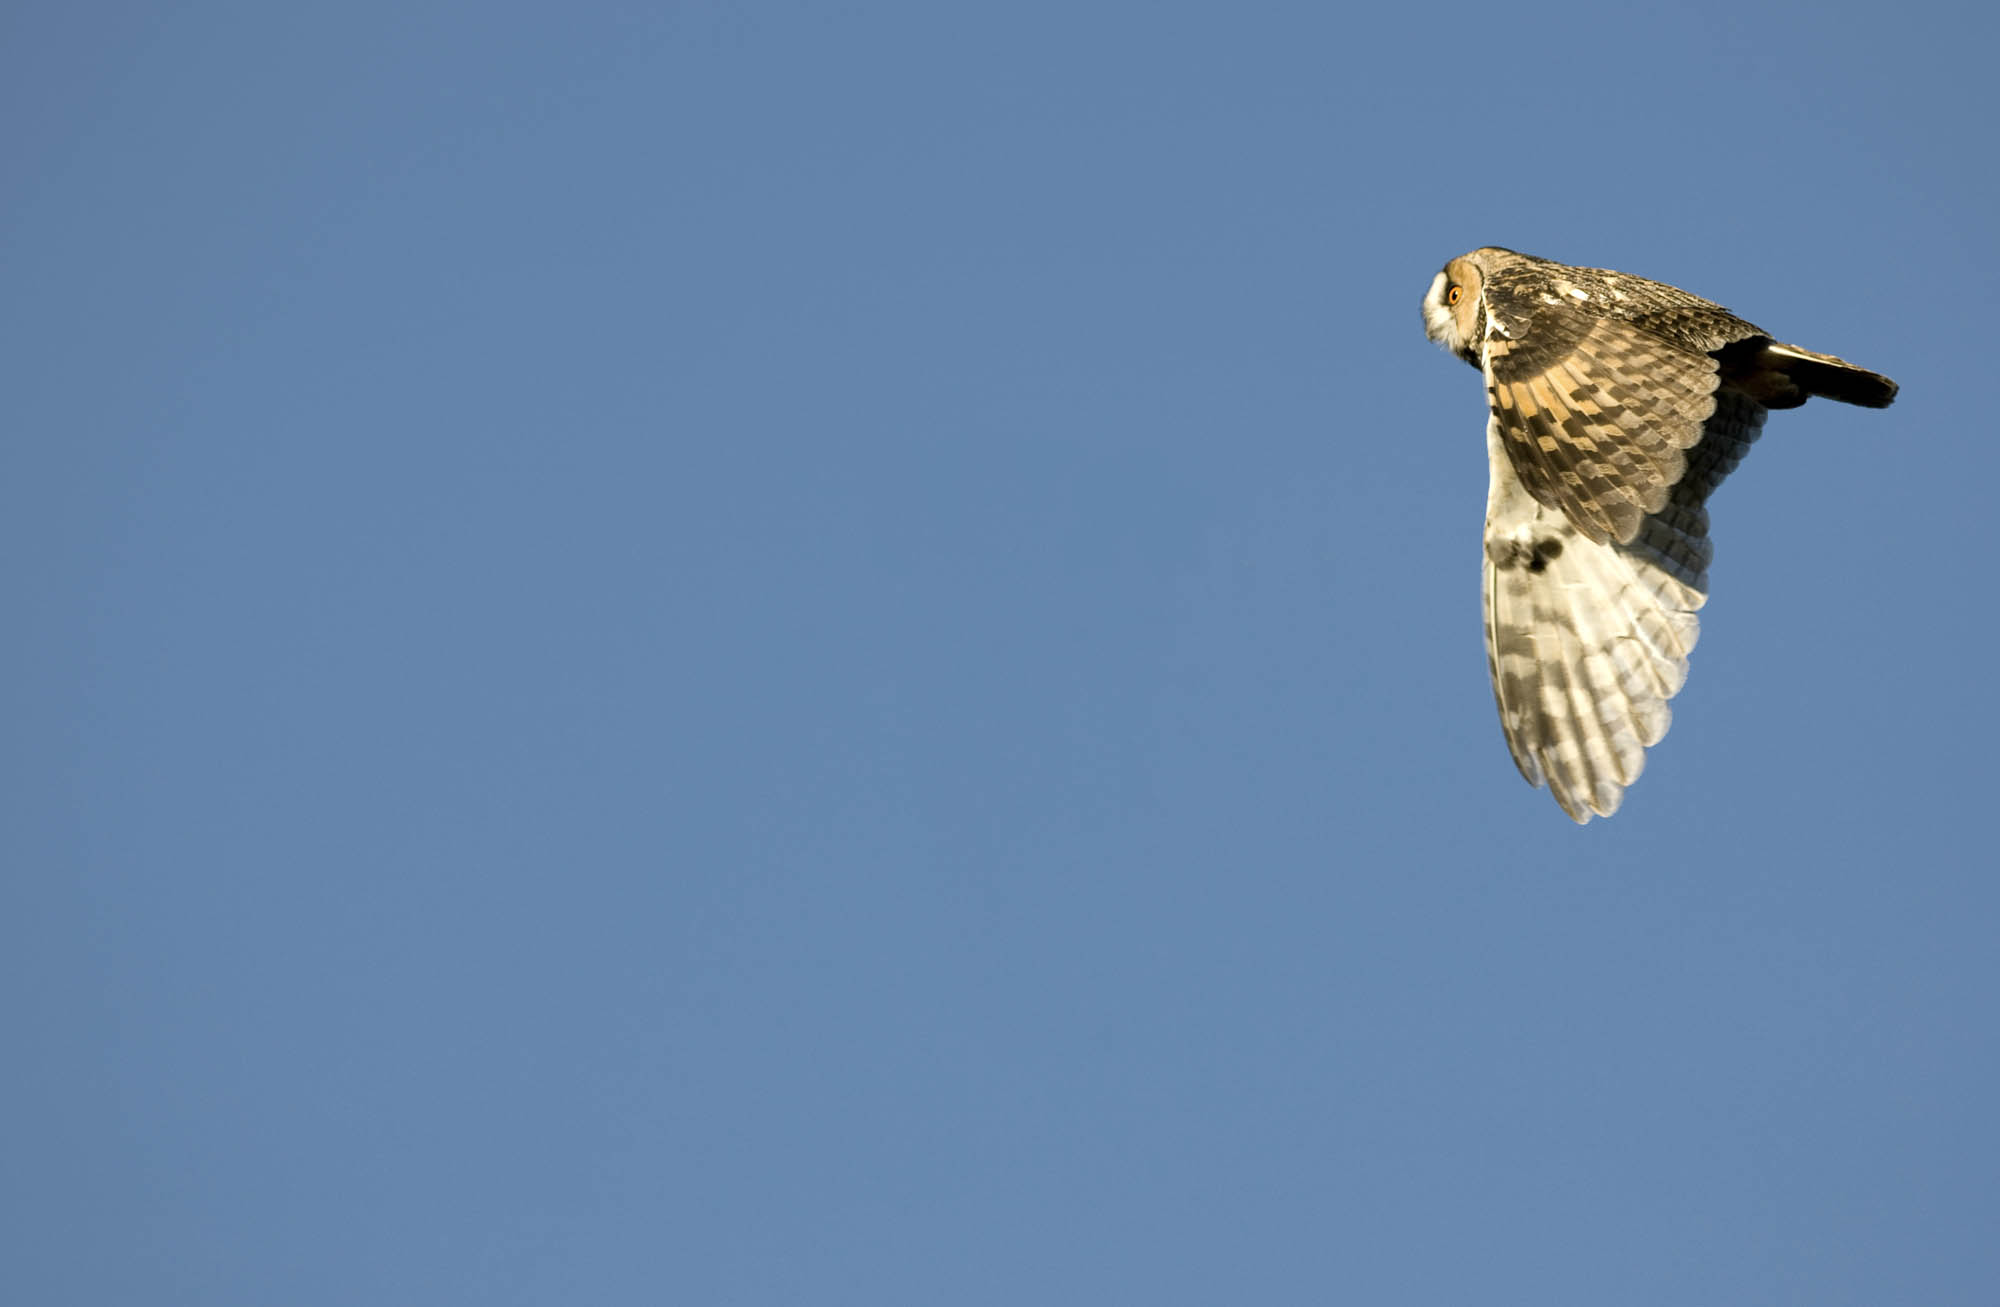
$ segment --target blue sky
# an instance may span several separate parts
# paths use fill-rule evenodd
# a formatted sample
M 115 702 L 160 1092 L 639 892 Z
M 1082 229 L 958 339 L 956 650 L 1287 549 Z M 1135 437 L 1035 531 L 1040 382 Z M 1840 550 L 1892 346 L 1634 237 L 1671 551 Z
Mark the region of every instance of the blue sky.
M 6 603 L 0 1108 L 15 1128 L 0 1188 L 0 1237 L 18 1302 L 912 1304 L 1319 1302 L 1985 1304 L 1998 1284 L 1993 814 L 1993 128 L 1992 19 L 1967 7 L 1431 5 L 1355 14 L 1324 4 L 405 4 L 12 5 L 0 19 Z M 1617 817 L 1579 830 L 1514 774 L 1487 690 L 1476 594 L 1485 469 L 1478 379 L 1423 340 L 1417 302 L 1445 259 L 1486 242 L 1672 281 L 1903 383 L 1894 409 L 1783 412 L 1716 502 L 1714 592 L 1675 727 Z

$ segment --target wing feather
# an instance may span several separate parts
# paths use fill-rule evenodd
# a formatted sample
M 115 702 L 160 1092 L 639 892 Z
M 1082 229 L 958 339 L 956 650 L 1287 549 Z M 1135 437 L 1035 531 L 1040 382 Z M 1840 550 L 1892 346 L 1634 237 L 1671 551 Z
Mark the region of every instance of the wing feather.
M 1523 487 L 1538 502 L 1561 511 L 1593 542 L 1630 541 L 1646 515 L 1662 510 L 1685 469 L 1685 451 L 1696 444 L 1714 407 L 1718 376 L 1715 359 L 1659 338 L 1625 319 L 1586 316 L 1558 304 L 1545 307 L 1508 336 L 1490 316 L 1482 357 L 1491 406 L 1501 425 L 1506 453 Z
M 1664 737 L 1672 720 L 1669 702 L 1686 681 L 1689 655 L 1699 636 L 1698 612 L 1706 597 L 1710 546 L 1705 500 L 1758 436 L 1764 408 L 1737 391 L 1710 400 L 1711 415 L 1659 507 L 1639 520 L 1628 543 L 1595 538 L 1561 508 L 1541 502 L 1519 474 L 1512 436 L 1497 406 L 1487 429 L 1492 472 L 1485 540 L 1484 602 L 1488 659 L 1497 706 L 1510 752 L 1525 780 L 1547 785 L 1563 810 L 1579 823 L 1613 812 L 1644 767 L 1645 751 Z

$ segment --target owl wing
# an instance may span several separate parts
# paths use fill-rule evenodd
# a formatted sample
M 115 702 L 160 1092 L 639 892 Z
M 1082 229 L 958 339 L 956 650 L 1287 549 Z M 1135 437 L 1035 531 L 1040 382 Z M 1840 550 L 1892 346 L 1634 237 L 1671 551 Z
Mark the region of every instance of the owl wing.
M 1629 542 L 1596 539 L 1564 508 L 1551 507 L 1529 491 L 1498 407 L 1488 425 L 1491 484 L 1485 535 L 1484 602 L 1489 668 L 1507 744 L 1525 780 L 1548 785 L 1563 811 L 1579 823 L 1613 812 L 1644 766 L 1644 750 L 1662 739 L 1672 719 L 1668 703 L 1686 679 L 1688 655 L 1696 643 L 1711 556 L 1705 501 L 1760 433 L 1766 410 L 1741 392 L 1723 390 L 1659 508 L 1638 519 Z
M 1645 515 L 1662 511 L 1686 467 L 1686 451 L 1697 443 L 1714 408 L 1719 370 L 1713 357 L 1620 317 L 1595 315 L 1566 301 L 1581 291 L 1510 292 L 1505 285 L 1491 288 L 1481 359 L 1490 405 L 1507 456 L 1524 490 L 1537 502 L 1562 511 L 1583 536 L 1596 543 L 1631 540 Z

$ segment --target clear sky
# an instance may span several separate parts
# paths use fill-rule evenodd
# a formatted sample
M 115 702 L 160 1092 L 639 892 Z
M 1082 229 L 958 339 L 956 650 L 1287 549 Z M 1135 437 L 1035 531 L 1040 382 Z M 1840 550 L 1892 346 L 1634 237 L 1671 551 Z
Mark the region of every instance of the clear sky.
M 1995 26 L 1976 6 L 1044 2 L 20 4 L 0 15 L 3 670 L 0 1260 L 19 1304 L 1428 1304 L 1980 1304 L 2000 1293 L 1994 727 Z M 1477 583 L 1486 469 L 1478 378 L 1423 339 L 1418 299 L 1445 259 L 1487 242 L 1671 281 L 1903 383 L 1894 409 L 1783 412 L 1716 501 L 1714 592 L 1675 727 L 1617 817 L 1578 829 L 1508 761 L 1485 678 Z

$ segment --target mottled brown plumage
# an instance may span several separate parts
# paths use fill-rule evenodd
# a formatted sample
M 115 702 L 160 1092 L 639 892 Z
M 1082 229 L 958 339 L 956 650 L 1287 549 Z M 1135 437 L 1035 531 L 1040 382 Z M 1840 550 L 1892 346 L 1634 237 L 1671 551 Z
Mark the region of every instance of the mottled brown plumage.
M 1483 372 L 1488 398 L 1489 492 L 1484 593 L 1489 665 L 1508 746 L 1526 780 L 1549 786 L 1566 813 L 1579 822 L 1614 811 L 1670 722 L 1668 703 L 1685 679 L 1711 560 L 1706 500 L 1758 437 L 1768 409 L 1796 407 L 1815 395 L 1882 408 L 1897 394 L 1895 382 L 1839 359 L 1782 343 L 1726 309 L 1672 286 L 1602 269 L 1572 267 L 1489 246 L 1452 260 L 1435 278 L 1423 304 L 1427 334 Z

